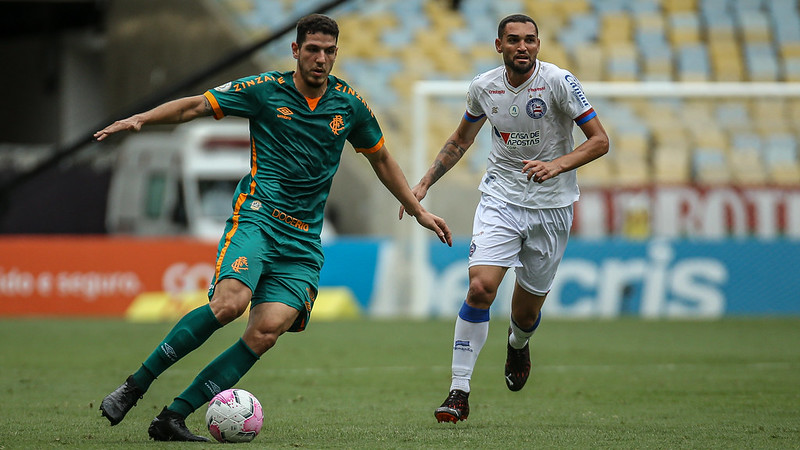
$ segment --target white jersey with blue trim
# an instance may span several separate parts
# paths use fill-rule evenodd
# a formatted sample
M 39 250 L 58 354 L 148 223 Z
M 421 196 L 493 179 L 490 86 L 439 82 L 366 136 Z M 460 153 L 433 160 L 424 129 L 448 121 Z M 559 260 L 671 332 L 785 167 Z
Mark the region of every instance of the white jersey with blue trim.
M 537 209 L 565 207 L 579 200 L 579 191 L 575 169 L 565 172 L 540 184 L 527 179 L 527 175 L 522 172 L 523 160 L 551 161 L 573 150 L 573 123 L 582 124 L 595 117 L 595 112 L 587 99 L 577 78 L 569 72 L 553 64 L 537 60 L 532 76 L 520 86 L 514 88 L 508 83 L 505 65 L 475 76 L 468 90 L 465 119 L 474 122 L 486 116 L 492 127 L 492 148 L 488 158 L 487 169 L 479 187 L 480 191 L 519 206 Z

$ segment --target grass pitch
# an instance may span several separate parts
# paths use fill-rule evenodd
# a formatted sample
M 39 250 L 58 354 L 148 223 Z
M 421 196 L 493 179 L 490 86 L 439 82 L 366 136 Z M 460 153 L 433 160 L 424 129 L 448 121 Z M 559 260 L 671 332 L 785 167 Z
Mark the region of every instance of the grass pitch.
M 534 370 L 526 388 L 514 394 L 506 389 L 503 379 L 507 322 L 494 320 L 472 381 L 471 414 L 467 422 L 438 424 L 432 413 L 448 394 L 453 321 L 390 321 L 312 322 L 305 333 L 285 335 L 237 385 L 256 394 L 265 409 L 265 427 L 250 447 L 257 448 L 726 448 L 800 448 L 800 319 L 789 319 L 728 319 L 717 321 L 649 321 L 630 319 L 607 321 L 543 321 L 532 346 Z M 175 365 L 158 379 L 121 424 L 111 428 L 98 410 L 100 400 L 133 372 L 173 324 L 134 324 L 121 321 L 12 319 L 0 319 L 0 448 L 210 448 L 219 444 L 149 442 L 146 430 L 151 419 L 178 394 L 204 365 L 237 339 L 245 325 L 238 321 L 217 332 L 204 346 Z M 203 422 L 204 407 L 186 420 L 192 431 L 210 437 Z

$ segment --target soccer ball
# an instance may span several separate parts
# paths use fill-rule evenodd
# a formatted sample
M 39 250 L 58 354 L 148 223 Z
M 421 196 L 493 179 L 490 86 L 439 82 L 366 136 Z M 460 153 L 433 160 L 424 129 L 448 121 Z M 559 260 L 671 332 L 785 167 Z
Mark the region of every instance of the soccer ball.
M 207 407 L 206 422 L 210 433 L 217 441 L 230 443 L 249 442 L 253 440 L 259 432 L 263 423 L 263 411 L 260 403 L 255 396 L 243 389 L 228 389 L 214 396 Z

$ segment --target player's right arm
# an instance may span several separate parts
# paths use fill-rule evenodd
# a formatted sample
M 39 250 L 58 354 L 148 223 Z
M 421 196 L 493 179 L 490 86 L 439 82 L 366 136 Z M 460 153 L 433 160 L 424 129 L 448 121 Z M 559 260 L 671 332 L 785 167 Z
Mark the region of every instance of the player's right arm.
M 202 95 L 197 95 L 178 99 L 164 103 L 148 111 L 134 115 L 125 119 L 119 120 L 94 134 L 96 140 L 101 141 L 112 134 L 121 131 L 138 131 L 146 124 L 171 124 L 187 122 L 199 117 L 212 115 L 213 111 L 209 101 Z
M 416 185 L 411 190 L 420 202 L 425 197 L 429 188 L 454 166 L 463 156 L 473 143 L 481 127 L 486 120 L 485 116 L 473 121 L 468 119 L 465 115 L 452 135 L 448 138 L 429 169 Z M 398 217 L 402 218 L 404 211 L 402 206 Z

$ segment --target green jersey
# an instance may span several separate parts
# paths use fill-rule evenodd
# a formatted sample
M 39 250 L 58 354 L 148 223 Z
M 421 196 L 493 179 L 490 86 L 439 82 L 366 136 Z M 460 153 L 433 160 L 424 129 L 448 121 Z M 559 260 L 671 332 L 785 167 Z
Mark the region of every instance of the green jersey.
M 299 240 L 318 240 L 321 231 L 324 209 L 334 175 L 338 168 L 346 139 L 357 151 L 369 153 L 379 150 L 383 144 L 383 135 L 376 119 L 365 101 L 346 82 L 329 75 L 327 91 L 318 99 L 308 99 L 299 92 L 293 83 L 293 71 L 283 73 L 274 71 L 239 79 L 208 91 L 204 94 L 212 106 L 215 118 L 219 119 L 226 115 L 248 118 L 251 138 L 251 171 L 240 182 L 233 200 L 233 219 L 251 220 L 268 224 L 271 229 L 278 229 Z

